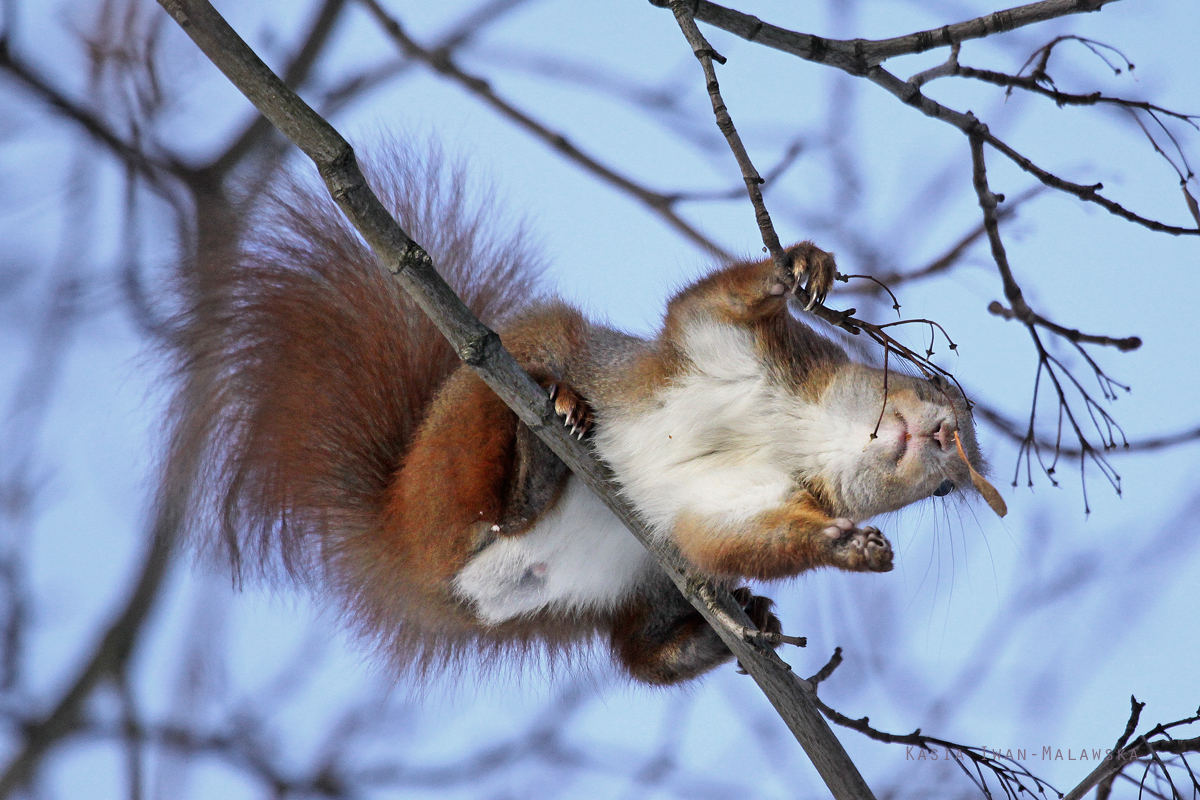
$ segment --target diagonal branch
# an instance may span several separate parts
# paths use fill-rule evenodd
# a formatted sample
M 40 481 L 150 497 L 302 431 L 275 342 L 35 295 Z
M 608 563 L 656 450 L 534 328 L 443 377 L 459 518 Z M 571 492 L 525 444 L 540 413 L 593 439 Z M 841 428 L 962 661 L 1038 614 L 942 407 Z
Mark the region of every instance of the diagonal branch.
M 760 186 L 765 182 L 754 166 L 743 144 L 721 95 L 713 64 L 714 59 L 724 63 L 724 59 L 712 49 L 695 24 L 694 20 L 681 2 L 676 0 L 671 7 L 689 44 L 703 68 L 717 126 L 725 138 L 736 159 L 744 180 L 747 192 L 755 210 L 756 220 L 765 246 L 778 266 L 785 270 L 786 257 L 763 200 Z
M 346 5 L 346 0 L 324 0 L 301 45 L 285 67 L 282 76 L 287 86 L 295 88 L 307 81 L 318 58 L 329 42 Z M 255 114 L 253 119 L 227 149 L 211 163 L 209 168 L 216 176 L 225 175 L 238 165 L 274 128 L 262 115 Z
M 550 401 L 501 345 L 499 337 L 474 318 L 437 272 L 426 252 L 399 227 L 371 192 L 357 166 L 352 149 L 332 127 L 284 85 L 205 0 L 159 0 L 161 4 L 193 40 L 262 113 L 315 162 L 332 196 L 395 279 L 433 320 L 458 353 L 510 407 L 601 499 L 656 557 L 661 568 L 705 618 L 757 682 L 807 750 L 822 741 L 812 726 L 813 718 L 829 733 L 812 701 L 811 690 L 773 651 L 744 635 L 753 625 L 727 591 L 713 586 L 692 570 L 672 546 L 652 536 L 630 506 L 619 498 L 602 465 L 557 422 Z M 838 792 L 837 797 L 870 797 L 869 792 Z M 823 776 L 837 767 L 818 761 Z M 741 628 L 735 630 L 723 622 L 728 619 Z

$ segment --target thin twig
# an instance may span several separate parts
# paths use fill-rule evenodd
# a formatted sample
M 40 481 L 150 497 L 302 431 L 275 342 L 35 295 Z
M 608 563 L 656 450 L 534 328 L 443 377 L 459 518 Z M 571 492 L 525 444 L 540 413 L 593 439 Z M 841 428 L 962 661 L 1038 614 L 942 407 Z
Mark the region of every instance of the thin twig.
M 1111 213 L 1155 231 L 1179 235 L 1200 235 L 1200 229 L 1171 225 L 1144 217 L 1099 194 L 1102 184 L 1083 185 L 1068 181 L 1042 168 L 991 133 L 974 115 L 956 111 L 940 104 L 921 93 L 920 88 L 898 78 L 878 64 L 884 58 L 901 53 L 916 52 L 1012 28 L 997 23 L 1018 10 L 1021 25 L 1074 13 L 1095 10 L 1111 0 L 1048 0 L 962 23 L 957 34 L 939 39 L 931 31 L 885 42 L 901 42 L 893 47 L 862 40 L 841 42 L 792 31 L 765 23 L 757 18 L 705 0 L 695 0 L 694 7 L 695 18 L 751 41 L 812 61 L 836 67 L 853 75 L 865 77 L 924 114 L 952 125 L 968 135 L 976 135 L 1046 185 L 1102 207 Z M 665 5 L 661 0 L 651 0 L 656 5 Z
M 689 6 L 695 18 L 726 30 L 748 40 L 790 53 L 807 60 L 828 64 L 856 75 L 866 74 L 867 70 L 892 57 L 923 52 L 937 47 L 948 46 L 1076 13 L 1095 11 L 1113 0 L 1046 0 L 1000 11 L 960 23 L 883 40 L 836 40 L 791 31 L 767 23 L 752 15 L 736 11 L 705 0 L 689 0 Z M 653 6 L 667 7 L 671 0 L 649 0 Z

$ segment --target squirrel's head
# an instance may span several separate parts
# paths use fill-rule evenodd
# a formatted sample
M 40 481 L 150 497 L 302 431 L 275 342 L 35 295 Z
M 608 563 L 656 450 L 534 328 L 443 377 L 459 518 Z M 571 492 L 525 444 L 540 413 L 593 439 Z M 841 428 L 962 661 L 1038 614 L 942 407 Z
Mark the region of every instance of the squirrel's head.
M 833 514 L 857 520 L 897 509 L 926 497 L 947 495 L 964 487 L 973 492 L 971 470 L 959 452 L 958 439 L 972 467 L 982 473 L 986 468 L 977 444 L 971 412 L 958 388 L 936 375 L 932 381 L 891 371 L 884 371 L 849 361 L 838 369 L 820 399 L 822 426 L 829 435 L 824 443 L 818 468 L 808 481 L 831 506 Z

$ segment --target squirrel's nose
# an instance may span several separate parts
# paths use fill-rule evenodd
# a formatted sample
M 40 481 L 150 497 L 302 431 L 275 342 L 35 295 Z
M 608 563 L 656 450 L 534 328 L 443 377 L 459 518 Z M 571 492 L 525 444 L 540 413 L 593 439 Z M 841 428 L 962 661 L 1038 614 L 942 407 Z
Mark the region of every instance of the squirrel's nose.
M 943 449 L 949 449 L 953 444 L 956 427 L 952 421 L 943 421 L 933 435 L 933 437 Z

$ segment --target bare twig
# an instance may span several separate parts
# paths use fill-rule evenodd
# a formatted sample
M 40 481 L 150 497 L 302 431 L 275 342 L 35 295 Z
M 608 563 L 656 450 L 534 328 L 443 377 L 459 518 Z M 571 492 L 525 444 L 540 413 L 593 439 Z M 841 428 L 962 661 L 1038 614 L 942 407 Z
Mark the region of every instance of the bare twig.
M 689 6 L 695 18 L 721 28 L 741 37 L 809 60 L 828 64 L 856 75 L 862 75 L 888 58 L 956 44 L 1071 14 L 1098 10 L 1112 0 L 1046 0 L 997 12 L 964 22 L 884 40 L 836 40 L 795 32 L 766 23 L 756 17 L 703 0 L 689 0 Z M 650 0 L 652 5 L 667 7 L 671 0 Z
M 1131 697 L 1131 713 L 1125 729 L 1105 759 L 1082 781 L 1063 796 L 1063 800 L 1081 800 L 1093 788 L 1099 787 L 1098 796 L 1102 790 L 1106 796 L 1111 787 L 1112 781 L 1123 773 L 1126 768 L 1137 761 L 1145 761 L 1147 770 L 1156 766 L 1171 787 L 1173 799 L 1184 797 L 1175 789 L 1167 766 L 1160 758 L 1159 753 L 1179 755 L 1200 751 L 1200 737 L 1178 740 L 1171 737 L 1168 731 L 1174 728 L 1193 724 L 1200 721 L 1200 710 L 1194 716 L 1165 724 L 1159 724 L 1146 733 L 1136 737 L 1132 743 L 1127 744 L 1137 727 L 1144 704 Z M 1198 784 L 1197 779 L 1184 757 L 1182 761 L 1194 787 Z
M 1055 87 L 1042 86 L 1043 79 L 1030 76 L 1010 75 L 990 70 L 986 70 L 957 65 L 947 75 L 964 77 L 1011 89 L 1016 88 L 1050 98 L 1059 106 L 1085 106 L 1108 105 L 1159 114 L 1183 121 L 1195 128 L 1200 115 L 1174 111 L 1152 103 L 1106 95 L 1099 91 L 1083 94 L 1063 92 Z
M 1152 452 L 1200 440 L 1200 426 L 1172 433 L 1155 436 L 1129 441 L 1113 452 L 1118 453 Z M 1019 444 L 1027 439 L 1027 430 L 1020 424 L 996 410 L 976 400 L 973 413 L 987 422 L 1000 432 Z M 1075 458 L 1079 457 L 1082 453 L 1081 449 L 1060 443 L 1057 450 L 1061 456 Z M 1054 449 L 1055 443 L 1038 437 L 1038 447 L 1049 449 Z
M 973 167 L 973 180 L 991 246 L 993 259 L 1001 276 L 1006 298 L 1011 306 L 1011 314 L 1025 325 L 1039 356 L 1028 427 L 1018 455 L 1017 471 L 1012 479 L 1015 487 L 1023 455 L 1028 477 L 1032 482 L 1031 459 L 1036 456 L 1042 469 L 1052 482 L 1058 458 L 1062 454 L 1061 439 L 1064 421 L 1070 426 L 1078 442 L 1080 471 L 1083 484 L 1085 511 L 1089 510 L 1086 487 L 1086 465 L 1088 458 L 1097 466 L 1116 491 L 1120 493 L 1120 477 L 1107 461 L 1105 455 L 1091 444 L 1078 422 L 1060 376 L 1065 377 L 1080 396 L 1105 449 L 1116 446 L 1115 433 L 1125 436 L 1111 415 L 1099 405 L 1057 358 L 1049 353 L 1037 332 L 1038 327 L 1044 326 L 1068 338 L 1087 361 L 1101 385 L 1105 398 L 1110 398 L 1110 386 L 1129 389 L 1111 380 L 1082 348 L 1082 342 L 1108 343 L 1123 349 L 1132 349 L 1141 343 L 1135 337 L 1125 340 L 1110 340 L 1073 331 L 1044 321 L 1030 309 L 1013 275 L 999 231 L 996 210 L 999 199 L 989 188 L 984 153 L 984 140 L 980 134 L 970 137 Z M 1035 427 L 1041 377 L 1044 373 L 1049 378 L 1057 396 L 1059 415 L 1053 460 L 1047 465 L 1042 458 Z
M 919 87 L 896 77 L 878 64 L 884 58 L 905 52 L 915 52 L 1012 28 L 994 26 L 996 14 L 963 24 L 958 35 L 939 40 L 923 33 L 901 38 L 902 44 L 872 49 L 873 43 L 863 40 L 844 42 L 826 39 L 773 26 L 754 17 L 705 0 L 695 0 L 694 7 L 695 18 L 751 41 L 812 61 L 831 65 L 854 75 L 865 77 L 924 114 L 952 125 L 968 135 L 976 135 L 1046 185 L 1102 207 L 1111 213 L 1155 231 L 1179 235 L 1200 235 L 1200 229 L 1171 225 L 1144 217 L 1099 194 L 1102 184 L 1083 185 L 1068 181 L 1042 168 L 991 133 L 972 114 L 955 111 L 922 94 Z M 1095 10 L 1110 0 L 1047 0 L 1020 8 L 1028 11 L 1018 18 L 1025 24 L 1077 12 Z M 997 13 L 1001 20 L 1019 9 Z M 656 5 L 666 5 L 662 0 L 651 0 Z
M 941 748 L 954 757 L 958 766 L 986 797 L 993 797 L 984 770 L 990 772 L 997 780 L 1006 797 L 1015 798 L 1036 793 L 1048 798 L 1046 789 L 1062 800 L 1080 800 L 1095 786 L 1110 782 L 1129 765 L 1140 760 L 1146 762 L 1147 768 L 1155 767 L 1172 788 L 1171 798 L 1183 798 L 1175 788 L 1168 766 L 1160 757 L 1160 753 L 1179 755 L 1194 787 L 1199 784 L 1183 755 L 1200 751 L 1200 737 L 1180 740 L 1171 738 L 1169 730 L 1200 722 L 1200 711 L 1194 716 L 1159 725 L 1126 744 L 1136 729 L 1144 704 L 1131 697 L 1132 709 L 1126 728 L 1106 757 L 1084 780 L 1065 795 L 1013 759 L 986 748 L 966 745 L 923 734 L 919 728 L 908 734 L 894 734 L 871 727 L 868 717 L 852 719 L 825 704 L 818 696 L 815 700 L 822 712 L 834 723 L 856 731 L 875 741 L 921 748 L 926 751 Z M 815 685 L 827 679 L 842 661 L 840 648 L 836 648 L 829 662 L 810 680 Z
M 940 748 L 953 756 L 956 764 L 987 798 L 992 796 L 984 769 L 994 776 L 1006 796 L 1012 798 L 1027 793 L 1030 797 L 1035 793 L 1047 798 L 1046 789 L 1051 790 L 1057 796 L 1062 796 L 1050 784 L 1039 778 L 1015 760 L 982 747 L 964 745 L 924 734 L 919 727 L 910 734 L 892 734 L 870 726 L 868 717 L 852 719 L 830 707 L 817 696 L 816 702 L 824 715 L 834 723 L 857 732 L 873 740 L 885 743 L 905 745 L 927 751 Z M 814 684 L 826 680 L 842 662 L 841 648 L 836 648 L 830 660 L 813 678 Z
M 753 205 L 757 222 L 763 242 L 776 264 L 782 269 L 786 269 L 786 257 L 762 198 L 761 185 L 764 181 L 755 168 L 743 144 L 721 95 L 713 64 L 714 59 L 724 64 L 724 58 L 715 52 L 701 34 L 683 0 L 673 0 L 671 8 L 694 54 L 702 66 L 717 126 L 725 138 L 738 163 L 750 199 Z M 821 299 L 814 297 L 809 300 L 808 306 Z
M 1051 321 L 1031 310 L 1026 305 L 1022 312 L 1016 312 L 993 300 L 988 307 L 989 313 L 1010 320 L 1017 319 L 1027 323 L 1045 328 L 1074 343 L 1088 343 L 1114 347 L 1121 351 L 1126 352 L 1138 349 L 1142 343 L 1140 337 L 1135 336 L 1116 338 L 1103 335 L 1085 334 L 1076 329 L 1067 328 Z

